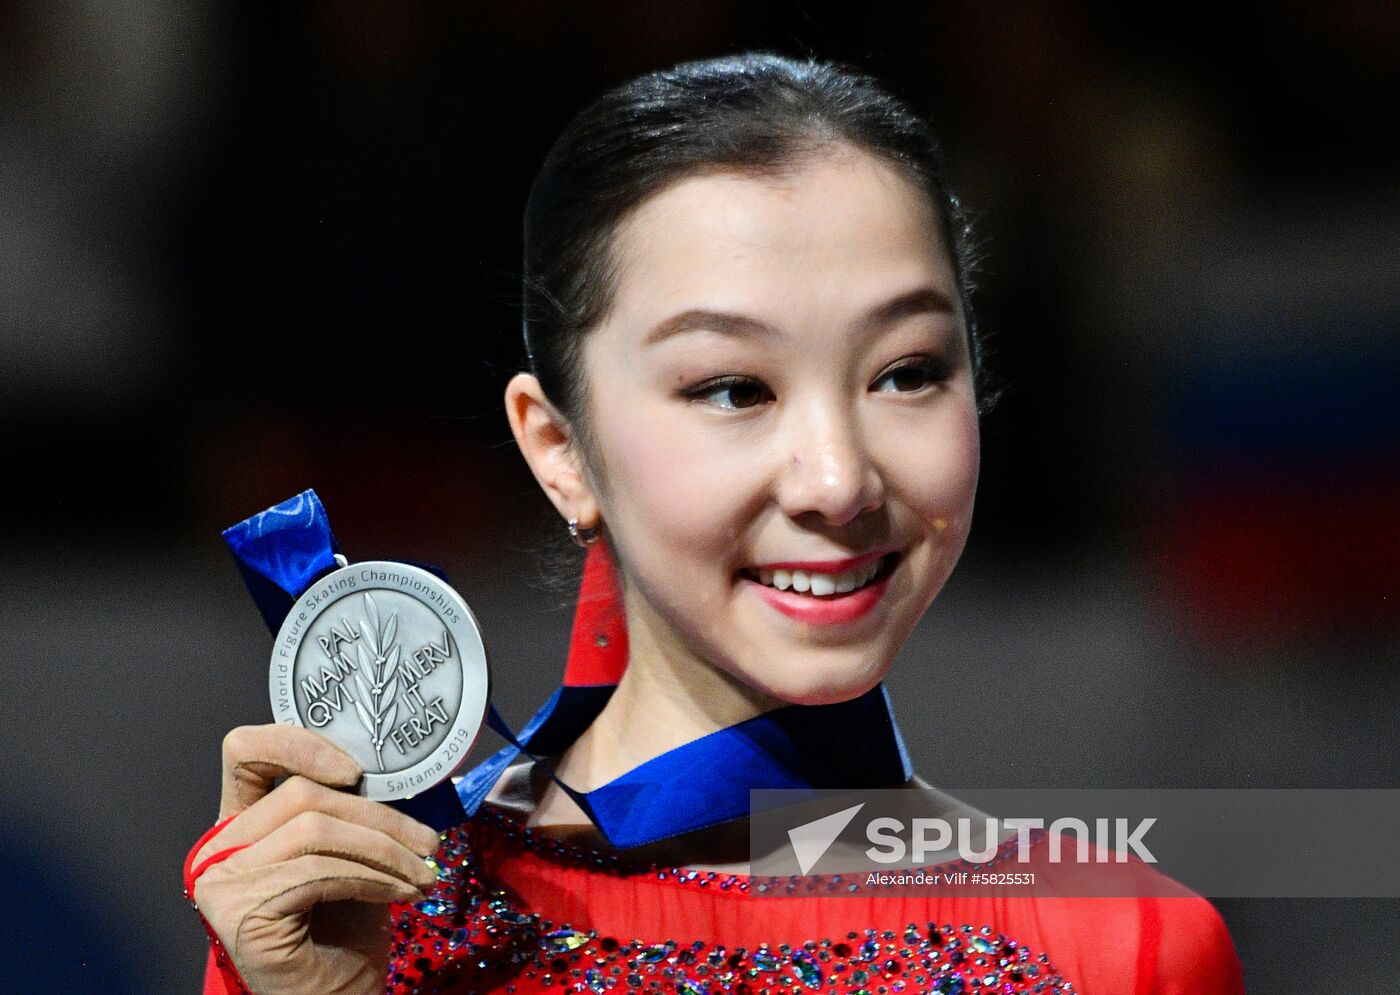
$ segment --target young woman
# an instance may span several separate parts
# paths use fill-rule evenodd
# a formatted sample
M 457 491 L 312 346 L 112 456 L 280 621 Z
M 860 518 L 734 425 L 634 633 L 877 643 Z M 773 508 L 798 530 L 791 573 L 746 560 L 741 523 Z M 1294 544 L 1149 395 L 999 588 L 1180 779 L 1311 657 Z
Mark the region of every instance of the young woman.
M 608 688 L 573 734 L 530 741 L 547 758 L 464 780 L 479 791 L 468 820 L 442 837 L 403 814 L 344 792 L 361 774 L 354 761 L 314 733 L 278 725 L 235 730 L 226 740 L 222 830 L 196 849 L 195 897 L 215 944 L 206 992 L 375 992 L 535 990 L 712 993 L 723 991 L 1213 993 L 1242 992 L 1238 962 L 1219 917 L 1201 898 L 1071 899 L 834 894 L 829 883 L 775 895 L 749 874 L 744 820 L 709 821 L 686 811 L 769 783 L 778 747 L 800 751 L 806 782 L 833 781 L 831 737 L 902 750 L 883 710 L 880 681 L 956 564 L 968 534 L 979 467 L 980 350 L 969 301 L 967 232 L 928 128 L 871 79 L 831 65 L 755 55 L 688 64 L 636 80 L 606 95 L 576 118 L 550 152 L 530 196 L 525 225 L 525 340 L 530 366 L 506 387 L 506 413 L 525 460 L 574 537 L 591 548 L 565 683 Z M 601 794 L 625 782 L 631 808 L 603 831 Z M 738 763 L 730 730 L 772 734 Z M 924 785 L 897 764 L 881 768 L 882 783 Z M 854 724 L 798 734 L 812 715 Z M 627 778 L 667 761 L 671 778 Z

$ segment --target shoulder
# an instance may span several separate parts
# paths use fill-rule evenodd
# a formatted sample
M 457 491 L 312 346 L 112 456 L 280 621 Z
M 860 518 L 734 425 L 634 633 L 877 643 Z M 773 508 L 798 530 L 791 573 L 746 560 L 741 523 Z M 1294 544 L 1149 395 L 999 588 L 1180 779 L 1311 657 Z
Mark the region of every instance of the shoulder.
M 1055 895 L 1046 903 L 1057 911 L 1048 917 L 1058 923 L 1057 938 L 1081 955 L 1081 973 L 1092 974 L 1104 969 L 1113 979 L 1112 989 L 1163 995 L 1243 995 L 1242 970 L 1223 917 L 1210 902 L 1150 864 L 1090 845 L 1086 861 L 1048 862 L 1044 840 L 1035 865 L 1042 894 Z
M 1029 899 L 1031 918 L 1039 929 L 1039 938 L 1058 970 L 1087 992 L 1133 993 L 1137 995 L 1245 995 L 1241 967 L 1222 917 L 1208 901 L 1198 896 Z
M 1244 992 L 1240 962 L 1223 918 L 1210 902 L 1197 895 L 1141 899 L 1145 941 L 1155 932 L 1155 972 L 1159 991 L 1165 995 L 1188 992 L 1197 995 L 1236 995 Z
M 1124 865 L 1125 876 L 1114 884 L 1128 887 L 1122 897 L 1080 899 L 1081 905 L 1097 905 L 1101 911 L 1089 921 L 1096 921 L 1102 939 L 1116 937 L 1123 953 L 1131 952 L 1131 966 L 1137 986 L 1132 990 L 1164 995 L 1244 995 L 1241 968 L 1230 934 L 1220 913 L 1209 901 L 1157 869 L 1133 858 Z

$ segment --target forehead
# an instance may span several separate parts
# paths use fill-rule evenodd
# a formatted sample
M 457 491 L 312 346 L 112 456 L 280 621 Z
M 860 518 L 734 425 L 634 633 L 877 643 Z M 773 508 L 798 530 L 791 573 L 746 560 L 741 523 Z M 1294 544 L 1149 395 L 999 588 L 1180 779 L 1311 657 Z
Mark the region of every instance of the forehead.
M 904 291 L 917 284 L 933 285 L 953 296 L 953 275 L 935 209 L 927 194 L 896 166 L 846 147 L 837 147 L 780 176 L 715 170 L 692 174 L 672 184 L 639 205 L 619 229 L 612 246 L 618 273 L 614 315 L 639 318 L 688 306 L 773 307 L 802 303 L 810 306 L 859 305 L 857 298 Z

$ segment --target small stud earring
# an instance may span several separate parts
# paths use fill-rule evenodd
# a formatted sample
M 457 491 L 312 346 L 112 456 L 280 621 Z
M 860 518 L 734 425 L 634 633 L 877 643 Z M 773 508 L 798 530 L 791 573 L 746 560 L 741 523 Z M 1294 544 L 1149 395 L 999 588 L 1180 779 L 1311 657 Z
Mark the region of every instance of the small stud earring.
M 571 518 L 568 522 L 568 528 L 569 534 L 576 544 L 582 547 L 592 546 L 601 536 L 601 525 L 596 525 L 589 527 L 580 527 L 576 518 Z

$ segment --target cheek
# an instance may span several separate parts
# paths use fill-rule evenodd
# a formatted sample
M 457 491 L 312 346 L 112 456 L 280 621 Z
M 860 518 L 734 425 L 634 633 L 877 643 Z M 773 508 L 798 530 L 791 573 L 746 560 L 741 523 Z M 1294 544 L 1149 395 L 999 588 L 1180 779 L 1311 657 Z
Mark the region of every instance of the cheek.
M 611 507 L 605 510 L 638 547 L 645 542 L 651 550 L 676 548 L 691 556 L 733 544 L 736 517 L 745 491 L 736 477 L 739 464 L 715 432 L 707 433 L 655 411 L 618 419 L 603 427 L 607 437 L 600 440 L 607 454 L 607 500 Z M 634 548 L 634 562 L 652 559 L 647 548 Z
M 969 528 L 980 468 L 980 434 L 975 408 L 959 406 L 938 412 L 931 422 L 916 427 L 907 423 L 886 435 L 891 443 L 891 455 L 887 462 L 890 487 L 923 521 L 934 524 L 934 530 L 948 540 L 961 542 Z

